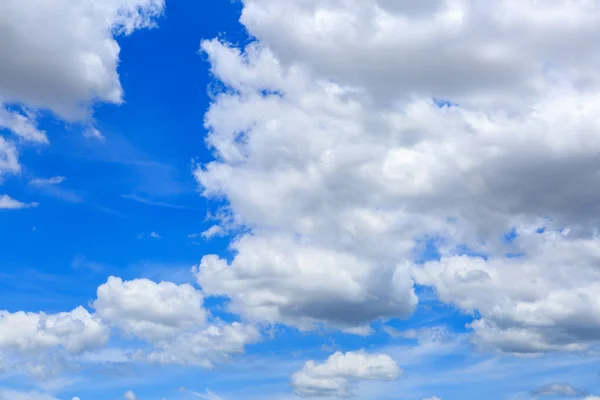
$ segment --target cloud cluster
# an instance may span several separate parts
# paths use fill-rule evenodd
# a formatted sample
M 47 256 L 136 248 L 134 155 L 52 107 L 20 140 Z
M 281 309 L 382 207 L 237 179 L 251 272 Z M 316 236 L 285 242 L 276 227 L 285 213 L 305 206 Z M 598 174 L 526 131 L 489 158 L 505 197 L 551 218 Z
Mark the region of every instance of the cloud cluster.
M 17 146 L 29 144 L 45 145 L 50 143 L 46 133 L 37 127 L 36 116 L 38 110 L 49 110 L 61 119 L 91 124 L 92 105 L 101 102 L 120 104 L 123 100 L 123 92 L 117 70 L 120 48 L 115 38 L 120 35 L 127 35 L 138 29 L 155 26 L 155 19 L 164 12 L 165 0 L 58 0 L 50 3 L 44 0 L 22 1 L 2 1 L 0 8 L 0 35 L 3 39 L 0 45 L 0 185 L 4 174 L 18 174 L 21 170 L 18 158 Z M 90 126 L 87 132 L 98 139 L 103 137 L 98 130 Z M 14 136 L 4 135 L 5 130 Z
M 398 365 L 388 354 L 371 354 L 361 351 L 344 353 L 338 352 L 332 355 L 324 362 L 319 364 L 309 360 L 301 370 L 292 375 L 291 382 L 297 394 L 304 397 L 350 397 L 354 395 L 353 389 L 357 382 L 370 380 L 383 381 L 389 381 L 396 380 L 402 372 Z
M 54 314 L 0 311 L 0 349 L 8 354 L 37 355 L 39 362 L 29 372 L 35 375 L 45 376 L 44 356 L 48 350 L 63 349 L 72 355 L 91 354 L 107 345 L 111 331 L 122 334 L 124 338 L 140 340 L 147 344 L 128 356 L 130 360 L 166 364 L 194 365 L 211 368 L 216 364 L 229 361 L 231 355 L 243 353 L 245 345 L 260 341 L 260 332 L 256 327 L 236 322 L 229 324 L 214 318 L 207 318 L 209 313 L 203 306 L 203 294 L 189 284 L 177 285 L 171 282 L 155 282 L 145 279 L 127 281 L 111 276 L 106 282 L 97 288 L 97 299 L 90 303 L 95 310 L 92 314 L 81 306 L 72 311 Z M 45 361 L 52 361 L 56 358 L 50 357 Z
M 305 1 L 245 0 L 241 21 L 257 40 L 241 49 L 216 40 L 202 42 L 215 78 L 224 86 L 206 114 L 207 140 L 217 160 L 198 167 L 194 174 L 206 197 L 228 200 L 227 224 L 245 228 L 231 244 L 236 256 L 229 262 L 210 255 L 204 257 L 196 274 L 205 294 L 231 298 L 230 309 L 252 320 L 280 322 L 305 328 L 323 324 L 348 330 L 378 319 L 408 316 L 416 305 L 413 282 L 434 287 L 443 301 L 483 316 L 472 324 L 475 343 L 513 353 L 584 350 L 595 344 L 600 331 L 598 306 L 594 298 L 600 279 L 595 268 L 600 176 L 599 59 L 592 50 L 593 38 L 600 33 L 600 3 L 552 0 L 542 7 L 535 1 L 500 0 L 491 5 L 475 1 L 436 0 L 417 6 L 411 2 L 369 1 Z M 419 268 L 414 264 L 428 245 L 435 244 L 442 259 Z M 505 233 L 519 227 L 533 227 L 513 244 L 500 239 Z M 569 236 L 555 233 L 569 227 Z M 539 234 L 534 231 L 543 226 L 548 232 Z M 487 259 L 463 254 L 472 254 L 486 254 Z

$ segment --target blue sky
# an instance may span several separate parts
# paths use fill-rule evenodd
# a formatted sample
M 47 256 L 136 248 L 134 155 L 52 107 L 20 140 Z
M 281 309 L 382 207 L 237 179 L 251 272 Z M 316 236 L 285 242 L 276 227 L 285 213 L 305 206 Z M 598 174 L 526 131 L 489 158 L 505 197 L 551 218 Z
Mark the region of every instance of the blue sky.
M 600 289 L 597 195 L 600 124 L 594 107 L 600 103 L 599 61 L 589 56 L 600 33 L 600 5 L 558 2 L 543 11 L 532 0 L 519 4 L 506 0 L 484 8 L 475 1 L 371 1 L 179 0 L 9 1 L 0 8 L 0 63 L 0 202 L 0 347 L 0 400 L 141 399 L 291 399 L 300 397 L 421 400 L 570 398 L 595 400 L 600 393 L 600 305 L 597 294 Z

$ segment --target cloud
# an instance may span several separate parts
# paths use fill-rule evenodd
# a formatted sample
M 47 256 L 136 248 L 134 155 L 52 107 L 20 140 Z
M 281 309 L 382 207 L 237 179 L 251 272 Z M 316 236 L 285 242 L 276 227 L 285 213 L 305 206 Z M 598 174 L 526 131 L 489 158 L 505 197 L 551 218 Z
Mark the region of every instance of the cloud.
M 0 349 L 17 350 L 24 353 L 45 350 L 60 346 L 72 353 L 80 353 L 84 351 L 101 347 L 108 341 L 108 331 L 101 322 L 81 306 L 70 312 L 63 312 L 55 314 L 35 313 L 19 311 L 14 313 L 6 311 L 0 311 Z
M 154 232 L 152 232 L 150 233 L 150 237 L 151 237 L 155 239 L 160 239 L 161 237 L 158 233 Z
M 93 127 L 89 127 L 83 132 L 84 137 L 95 139 L 101 141 L 107 140 L 106 139 L 99 130 Z
M 108 323 L 119 328 L 125 333 L 149 340 L 155 340 L 169 338 L 192 327 L 205 324 L 206 312 L 203 307 L 203 294 L 188 284 L 179 285 L 169 282 L 156 283 L 147 279 L 139 279 L 128 281 L 115 277 L 109 277 L 107 282 L 97 288 L 97 299 L 93 302 L 93 306 L 98 316 Z
M 130 337 L 141 339 L 153 345 L 149 351 L 141 350 L 134 355 L 135 359 L 163 365 L 170 364 L 190 365 L 211 368 L 217 364 L 229 362 L 231 355 L 244 353 L 245 345 L 259 341 L 261 337 L 260 331 L 254 326 L 236 322 L 229 324 L 217 320 L 207 321 L 207 312 L 203 307 L 203 296 L 201 292 L 188 284 L 177 285 L 171 282 L 154 282 L 147 279 L 140 279 L 125 281 L 115 277 L 110 277 L 107 282 L 97 289 L 97 298 L 92 304 L 96 311 L 96 315 L 109 325 L 117 328 Z
M 585 391 L 578 390 L 569 384 L 563 383 L 552 383 L 543 386 L 533 392 L 532 394 L 534 397 L 553 396 L 581 397 L 586 395 Z
M 5 128 L 11 131 L 21 139 L 26 142 L 41 144 L 48 144 L 49 141 L 45 132 L 36 128 L 36 122 L 31 116 L 27 116 L 17 112 L 5 109 L 3 104 L 0 101 L 0 128 Z
M 38 203 L 34 202 L 30 203 L 24 203 L 20 201 L 14 199 L 9 196 L 4 194 L 5 195 L 0 195 L 0 209 L 14 209 L 33 208 L 37 207 Z
M 21 169 L 18 159 L 18 151 L 14 143 L 0 136 L 0 184 L 2 183 L 2 179 L 4 175 L 9 174 L 16 174 L 20 173 Z
M 55 177 L 47 178 L 35 178 L 29 181 L 30 186 L 31 185 L 41 186 L 48 185 L 57 185 L 65 181 L 67 178 L 63 176 L 53 176 Z
M 441 400 L 441 399 L 435 396 L 429 398 L 425 398 L 422 400 Z
M 131 389 L 124 394 L 124 398 L 127 400 L 138 400 L 137 396 L 135 394 Z
M 600 251 L 600 241 L 598 237 L 583 238 L 548 230 L 542 233 L 530 229 L 517 231 L 520 235 L 514 240 L 520 257 L 493 257 L 486 259 L 468 255 L 443 257 L 440 261 L 427 262 L 424 266 L 414 266 L 414 277 L 419 284 L 433 286 L 442 301 L 453 304 L 468 312 L 476 310 L 482 315 L 471 324 L 474 342 L 484 348 L 494 348 L 513 353 L 533 353 L 553 351 L 583 351 L 598 343 L 597 338 L 593 333 L 600 331 L 600 325 L 596 317 L 600 311 L 600 305 L 595 294 L 600 288 L 600 275 L 596 266 Z
M 208 295 L 227 295 L 231 298 L 230 310 L 252 320 L 274 323 L 283 322 L 305 329 L 311 329 L 318 323 L 325 323 L 342 328 L 358 328 L 374 319 L 384 316 L 408 316 L 417 302 L 411 283 L 403 274 L 403 270 L 378 268 L 368 260 L 360 259 L 351 253 L 334 251 L 317 245 L 302 243 L 290 238 L 276 237 L 245 236 L 231 246 L 238 254 L 229 266 L 226 261 L 215 256 L 204 257 L 201 264 L 196 270 L 198 282 Z
M 120 49 L 114 36 L 123 34 L 127 35 L 138 29 L 155 25 L 154 19 L 164 11 L 164 0 L 117 0 L 80 2 L 69 0 L 61 0 L 50 5 L 43 0 L 26 3 L 20 2 L 11 2 L 3 5 L 0 20 L 0 36 L 6 38 L 0 46 L 0 92 L 4 101 L 10 103 L 21 103 L 33 108 L 48 109 L 69 120 L 85 118 L 89 115 L 88 107 L 97 101 L 119 104 L 122 100 L 123 92 L 117 71 Z
M 210 369 L 219 364 L 229 362 L 232 355 L 244 353 L 245 345 L 260 341 L 261 335 L 257 328 L 253 326 L 236 322 L 229 324 L 217 322 L 201 329 L 184 333 L 174 339 L 161 341 L 156 344 L 155 350 L 146 355 L 146 359 L 150 362 L 160 364 L 177 364 L 191 366 L 199 366 Z
M 357 382 L 370 380 L 381 381 L 397 380 L 402 371 L 391 357 L 385 354 L 371 354 L 361 351 L 344 353 L 337 352 L 328 358 L 325 362 L 318 364 L 313 361 L 308 361 L 301 370 L 292 375 L 291 382 L 297 394 L 303 397 L 353 397 L 353 388 Z
M 591 264 L 596 255 L 600 174 L 600 122 L 596 110 L 600 102 L 600 58 L 591 55 L 594 35 L 600 33 L 600 5 L 587 2 L 553 2 L 542 9 L 532 1 L 517 3 L 503 0 L 482 8 L 478 1 L 433 1 L 421 6 L 392 1 L 301 1 L 245 0 L 241 21 L 257 40 L 241 49 L 218 40 L 204 41 L 201 46 L 210 61 L 212 74 L 226 89 L 216 94 L 205 118 L 208 142 L 216 160 L 197 167 L 194 173 L 204 197 L 227 201 L 227 213 L 241 233 L 232 240 L 233 259 L 226 261 L 214 255 L 204 256 L 197 272 L 198 282 L 208 296 L 228 296 L 230 310 L 249 320 L 279 322 L 307 329 L 323 324 L 343 329 L 368 325 L 372 320 L 410 316 L 417 303 L 412 281 L 435 288 L 441 300 L 468 312 L 482 312 L 472 325 L 474 342 L 481 347 L 516 353 L 586 350 L 596 343 L 598 308 L 594 298 L 600 278 Z M 570 227 L 570 238 L 553 240 L 547 235 L 532 234 L 512 245 L 498 239 L 514 228 L 531 227 L 555 232 Z M 417 268 L 420 247 L 431 241 L 443 259 Z M 486 254 L 487 260 L 458 254 Z M 506 258 L 506 252 L 524 256 Z

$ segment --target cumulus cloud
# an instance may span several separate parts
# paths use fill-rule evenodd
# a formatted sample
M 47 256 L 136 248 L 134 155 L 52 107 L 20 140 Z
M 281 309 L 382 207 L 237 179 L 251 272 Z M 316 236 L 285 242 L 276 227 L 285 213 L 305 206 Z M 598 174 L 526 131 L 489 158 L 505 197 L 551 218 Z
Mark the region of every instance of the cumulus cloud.
M 360 325 L 382 316 L 406 316 L 410 314 L 417 301 L 412 289 L 412 285 L 401 270 L 378 268 L 368 260 L 361 259 L 348 252 L 338 252 L 316 245 L 300 243 L 296 240 L 272 237 L 246 236 L 232 246 L 239 253 L 229 266 L 225 260 L 212 256 L 204 257 L 197 271 L 198 282 L 206 293 L 213 295 L 228 295 L 231 299 L 230 310 L 250 319 L 274 323 L 281 321 L 306 329 L 311 329 L 314 323 L 329 323 L 342 328 L 348 327 L 365 330 Z
M 4 1 L 0 7 L 0 34 L 4 39 L 0 45 L 0 95 L 4 102 L 25 104 L 30 107 L 48 109 L 66 119 L 79 119 L 89 116 L 89 106 L 96 101 L 118 104 L 122 102 L 123 93 L 117 71 L 120 47 L 115 40 L 116 35 L 129 34 L 138 29 L 155 25 L 155 18 L 163 12 L 165 0 L 120 0 L 92 1 L 60 0 L 50 4 L 43 0 L 27 1 Z
M 596 111 L 600 103 L 600 59 L 590 47 L 600 28 L 600 3 L 553 1 L 542 7 L 534 1 L 500 0 L 484 7 L 479 1 L 438 0 L 417 6 L 411 2 L 371 1 L 307 1 L 245 0 L 241 21 L 257 40 L 241 49 L 216 40 L 202 42 L 214 75 L 227 89 L 216 95 L 205 119 L 209 143 L 217 159 L 194 170 L 204 196 L 228 200 L 228 222 L 242 231 L 231 244 L 236 256 L 229 262 L 208 254 L 202 260 L 196 277 L 207 295 L 229 296 L 231 310 L 253 320 L 280 322 L 306 328 L 320 323 L 344 329 L 355 329 L 377 319 L 409 316 L 417 303 L 412 281 L 435 287 L 441 300 L 483 316 L 472 324 L 476 344 L 515 353 L 585 350 L 596 342 L 599 312 L 593 296 L 600 281 L 593 266 L 599 222 L 600 120 Z M 505 243 L 498 238 L 512 229 L 525 226 L 547 227 L 548 234 L 523 234 L 520 243 Z M 415 267 L 421 246 L 429 241 L 437 244 L 443 261 Z M 569 238 L 550 239 L 550 232 L 571 228 Z M 489 256 L 488 260 L 458 255 L 464 249 Z M 506 258 L 508 252 L 524 256 Z
M 165 364 L 176 364 L 192 366 L 200 366 L 208 369 L 213 368 L 215 364 L 228 362 L 232 355 L 244 353 L 245 345 L 258 342 L 261 336 L 257 328 L 250 325 L 235 322 L 231 324 L 220 323 L 212 324 L 202 329 L 184 333 L 173 340 L 159 341 L 151 353 L 147 354 L 146 359 L 152 363 Z
M 97 298 L 93 303 L 96 313 L 104 321 L 119 328 L 124 332 L 138 337 L 153 340 L 168 338 L 195 326 L 204 324 L 206 313 L 203 307 L 203 296 L 201 292 L 188 284 L 177 285 L 171 282 L 164 282 L 156 283 L 147 279 L 140 279 L 125 281 L 117 277 L 109 277 L 107 282 L 97 288 Z
M 144 340 L 153 346 L 150 350 L 137 352 L 135 358 L 153 363 L 191 365 L 211 368 L 216 364 L 228 362 L 232 355 L 244 353 L 245 345 L 259 341 L 261 335 L 259 330 L 251 325 L 236 322 L 229 324 L 217 320 L 207 321 L 207 311 L 203 306 L 203 296 L 201 292 L 188 284 L 177 285 L 171 282 L 162 282 L 158 283 L 145 279 L 126 281 L 116 277 L 110 277 L 106 283 L 97 288 L 97 298 L 93 303 L 96 313 L 105 323 L 117 328 L 127 335 Z
M 301 370 L 292 375 L 291 382 L 297 394 L 304 397 L 350 397 L 354 395 L 353 389 L 358 382 L 370 380 L 381 381 L 389 381 L 396 380 L 402 371 L 394 360 L 386 354 L 371 354 L 362 351 L 345 353 L 337 352 L 331 356 L 324 362 L 319 364 L 314 361 L 308 361 Z
M 514 242 L 522 256 L 509 258 L 503 257 L 482 258 L 471 256 L 450 256 L 414 268 L 414 275 L 417 283 L 433 286 L 441 300 L 455 305 L 468 312 L 478 311 L 482 317 L 472 323 L 474 343 L 484 347 L 490 347 L 513 353 L 530 353 L 552 351 L 582 351 L 597 343 L 597 336 L 593 333 L 600 331 L 600 305 L 596 294 L 600 288 L 600 275 L 596 265 L 600 254 L 600 239 L 596 237 L 582 238 L 572 237 L 565 232 L 546 231 L 540 234 L 534 230 L 522 231 Z
M 23 352 L 34 352 L 60 346 L 72 353 L 78 353 L 103 346 L 108 341 L 108 331 L 98 319 L 81 306 L 70 312 L 63 312 L 55 314 L 16 312 L 0 311 L 0 349 L 17 350 Z

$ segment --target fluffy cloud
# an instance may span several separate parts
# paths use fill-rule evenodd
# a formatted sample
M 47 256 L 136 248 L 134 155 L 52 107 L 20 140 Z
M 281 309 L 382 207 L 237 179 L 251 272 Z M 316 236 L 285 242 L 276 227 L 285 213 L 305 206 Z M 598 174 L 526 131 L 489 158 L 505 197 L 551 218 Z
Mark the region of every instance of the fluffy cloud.
M 520 256 L 511 258 L 501 257 L 483 258 L 463 255 L 443 257 L 440 261 L 428 262 L 422 267 L 415 267 L 414 275 L 418 283 L 433 286 L 442 301 L 454 304 L 467 312 L 478 311 L 482 317 L 471 324 L 474 331 L 473 340 L 480 346 L 498 348 L 507 352 L 520 353 L 541 352 L 558 350 L 569 351 L 582 351 L 597 343 L 597 334 L 600 330 L 600 304 L 597 294 L 600 289 L 600 272 L 597 267 L 597 261 L 600 256 L 600 239 L 596 237 L 586 238 L 571 237 L 566 233 L 548 231 L 541 233 L 530 231 L 517 231 L 521 234 L 515 241 Z
M 86 350 L 97 348 L 104 345 L 108 338 L 108 332 L 98 319 L 81 306 L 72 311 L 55 314 L 15 312 L 0 311 L 0 348 L 10 350 L 17 350 L 23 352 L 34 352 L 60 346 L 73 353 L 80 353 Z
M 121 34 L 129 34 L 138 29 L 154 25 L 154 18 L 162 13 L 165 0 L 117 0 L 95 1 L 60 0 L 49 3 L 43 0 L 25 1 L 8 0 L 3 2 L 0 8 L 0 36 L 4 38 L 0 46 L 0 96 L 4 102 L 25 104 L 30 107 L 48 109 L 67 119 L 85 118 L 88 114 L 88 107 L 94 100 L 118 104 L 122 101 L 123 92 L 117 71 L 120 49 L 113 36 Z
M 188 284 L 177 285 L 171 282 L 162 282 L 158 283 L 145 279 L 126 281 L 116 277 L 110 277 L 106 283 L 97 288 L 97 298 L 93 303 L 97 315 L 104 322 L 119 329 L 127 335 L 142 339 L 151 344 L 152 348 L 148 351 L 142 350 L 135 354 L 135 359 L 161 364 L 171 364 L 194 365 L 211 368 L 216 364 L 229 361 L 231 355 L 243 353 L 246 344 L 257 342 L 260 338 L 260 332 L 253 326 L 236 322 L 227 324 L 217 320 L 208 322 L 206 317 L 208 313 L 203 307 L 203 296 L 201 292 Z
M 389 381 L 397 379 L 402 371 L 394 360 L 386 354 L 370 354 L 362 352 L 335 353 L 324 362 L 320 364 L 310 361 L 306 363 L 302 369 L 292 375 L 291 382 L 297 394 L 304 397 L 353 397 L 353 388 L 357 382 L 366 380 Z
M 542 8 L 534 1 L 501 0 L 490 6 L 477 1 L 438 0 L 417 7 L 410 2 L 370 1 L 303 1 L 245 0 L 241 21 L 258 40 L 241 50 L 215 40 L 202 42 L 214 75 L 228 89 L 216 95 L 206 116 L 207 142 L 216 153 L 216 161 L 197 167 L 195 174 L 205 196 L 229 201 L 225 224 L 245 228 L 232 245 L 236 257 L 229 263 L 209 255 L 201 261 L 197 280 L 208 295 L 225 295 L 231 299 L 230 309 L 251 319 L 277 321 L 303 327 L 317 322 L 346 328 L 366 325 L 371 319 L 408 316 L 416 303 L 410 270 L 420 271 L 413 263 L 428 240 L 438 244 L 443 261 L 429 264 L 416 275 L 418 283 L 436 287 L 441 299 L 468 311 L 480 310 L 483 318 L 473 323 L 477 343 L 514 352 L 588 349 L 598 331 L 598 310 L 592 296 L 600 279 L 591 267 L 599 222 L 600 120 L 599 59 L 591 49 L 591 36 L 599 34 L 600 5 L 590 2 L 552 1 Z M 570 227 L 572 237 L 556 244 L 565 254 L 536 243 L 549 235 L 534 236 L 520 244 L 505 244 L 498 238 L 515 227 L 537 224 L 541 219 L 550 231 Z M 462 247 L 491 256 L 488 261 L 456 254 Z M 462 277 L 462 269 L 482 269 L 484 273 Z M 504 254 L 513 251 L 525 256 L 506 260 Z M 539 282 L 550 291 L 539 291 L 532 282 Z M 459 104 L 442 106 L 435 98 Z
M 161 364 L 175 364 L 197 366 L 208 368 L 213 368 L 215 364 L 228 362 L 233 354 L 242 354 L 246 345 L 260 341 L 260 332 L 253 326 L 235 322 L 231 324 L 219 323 L 210 325 L 203 329 L 184 333 L 173 340 L 160 341 L 156 345 L 154 351 L 147 355 L 146 359 L 151 362 Z
M 408 316 L 417 302 L 412 289 L 412 285 L 401 270 L 378 268 L 369 261 L 361 259 L 348 252 L 339 252 L 285 238 L 246 236 L 232 246 L 239 253 L 231 265 L 215 256 L 205 257 L 197 271 L 198 282 L 206 293 L 213 295 L 228 295 L 231 299 L 230 309 L 250 319 L 274 323 L 281 321 L 309 330 L 315 322 L 327 322 L 340 327 L 354 327 L 382 316 Z
M 301 64 L 317 76 L 355 86 L 367 91 L 375 98 L 395 101 L 399 98 L 407 99 L 414 95 L 451 99 L 461 104 L 478 107 L 503 105 L 512 108 L 526 104 L 531 98 L 544 93 L 548 84 L 565 81 L 594 90 L 599 89 L 600 77 L 597 71 L 600 59 L 589 51 L 600 31 L 600 5 L 595 2 L 552 0 L 542 6 L 535 0 L 500 0 L 490 4 L 475 0 L 436 0 L 421 2 L 385 0 L 364 1 L 358 0 L 299 0 L 282 2 L 277 0 L 245 0 L 241 23 L 286 65 Z
M 119 328 L 125 333 L 149 340 L 155 340 L 167 338 L 196 326 L 203 325 L 206 317 L 206 312 L 203 307 L 203 294 L 189 284 L 177 285 L 171 282 L 162 282 L 158 283 L 145 279 L 126 281 L 116 277 L 110 277 L 105 284 L 98 287 L 97 292 L 97 298 L 93 303 L 96 313 L 104 321 Z

